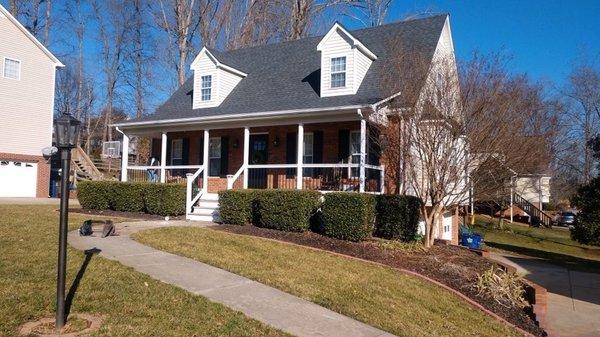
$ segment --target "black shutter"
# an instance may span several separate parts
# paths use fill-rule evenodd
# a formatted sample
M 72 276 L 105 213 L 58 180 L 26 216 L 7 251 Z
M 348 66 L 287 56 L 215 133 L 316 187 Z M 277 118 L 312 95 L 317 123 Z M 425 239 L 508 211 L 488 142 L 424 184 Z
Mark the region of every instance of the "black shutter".
M 379 143 L 379 139 L 380 133 L 378 129 L 374 127 L 370 127 L 367 140 L 368 148 L 368 164 L 373 165 L 379 165 L 380 162 L 381 150 Z
M 296 163 L 297 145 L 297 135 L 294 131 L 286 134 L 286 164 L 292 164 Z M 286 175 L 290 178 L 295 175 L 295 169 L 286 169 Z
M 199 164 L 202 165 L 204 164 L 203 159 L 204 161 L 204 139 L 205 138 L 201 137 L 199 139 Z
M 348 162 L 348 158 L 350 155 L 350 131 L 346 129 L 340 129 L 338 135 L 338 162 L 343 163 Z M 348 178 L 348 169 L 342 169 L 341 174 L 342 178 Z
M 338 161 L 341 162 L 347 162 L 350 155 L 350 131 L 346 129 L 341 129 L 340 131 L 339 129 L 338 148 Z
M 160 147 L 161 145 L 161 141 L 160 139 L 152 138 L 151 151 L 151 158 L 153 157 L 159 160 L 160 160 L 161 155 L 160 151 L 161 151 Z
M 182 139 L 182 156 L 181 165 L 188 165 L 189 163 L 189 138 L 186 137 Z
M 323 163 L 323 132 L 321 131 L 314 131 L 313 136 L 313 163 L 319 163 L 317 164 Z M 313 171 L 313 177 L 318 177 L 321 173 L 321 169 L 316 167 Z
M 167 144 L 166 157 L 166 161 L 165 165 L 169 166 L 170 164 L 171 166 L 171 153 L 172 143 L 173 139 L 169 139 L 167 133 Z
M 228 161 L 229 147 L 228 149 L 229 143 L 229 137 L 221 137 L 221 153 L 220 174 L 222 177 L 226 177 L 228 173 Z

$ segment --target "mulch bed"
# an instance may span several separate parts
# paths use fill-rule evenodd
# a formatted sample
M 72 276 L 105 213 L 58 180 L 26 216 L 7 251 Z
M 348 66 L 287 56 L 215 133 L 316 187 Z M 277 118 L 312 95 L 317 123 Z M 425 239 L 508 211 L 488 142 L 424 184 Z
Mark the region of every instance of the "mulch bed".
M 312 232 L 298 233 L 287 232 L 251 226 L 220 225 L 212 228 L 233 233 L 268 238 L 320 249 L 351 256 L 387 265 L 391 267 L 413 271 L 428 277 L 459 291 L 501 317 L 536 336 L 545 336 L 545 332 L 531 318 L 525 310 L 516 306 L 508 307 L 497 302 L 488 295 L 478 295 L 476 290 L 472 286 L 477 279 L 477 275 L 491 268 L 494 264 L 490 261 L 464 248 L 449 245 L 437 244 L 429 250 L 407 250 L 386 248 L 382 241 L 376 239 L 357 243 L 333 239 Z
M 149 214 L 145 213 L 131 212 L 125 212 L 109 210 L 95 210 L 76 208 L 70 208 L 68 212 L 83 214 L 93 215 L 98 216 L 115 217 L 132 219 L 139 220 L 164 220 L 164 216 Z M 170 216 L 170 220 L 181 220 L 186 218 L 182 216 Z

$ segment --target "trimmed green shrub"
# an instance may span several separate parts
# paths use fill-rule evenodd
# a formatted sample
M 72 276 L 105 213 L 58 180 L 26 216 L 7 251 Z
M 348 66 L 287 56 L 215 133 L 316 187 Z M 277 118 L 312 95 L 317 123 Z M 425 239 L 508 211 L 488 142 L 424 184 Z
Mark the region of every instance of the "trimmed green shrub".
M 398 240 L 408 242 L 416 240 L 420 215 L 420 208 L 422 203 L 420 198 L 412 196 L 394 195 L 378 195 L 376 198 L 376 218 L 374 235 L 381 238 Z
M 348 192 L 336 192 L 325 194 L 325 200 L 322 207 L 323 219 L 323 234 L 333 238 L 352 241 L 360 241 L 370 237 L 373 231 L 373 224 L 375 216 L 375 211 L 376 201 L 373 195 Z
M 321 194 L 317 191 L 303 190 L 261 190 L 254 193 L 256 198 L 255 219 L 256 226 L 286 231 L 297 232 L 303 232 L 309 229 L 311 217 L 319 207 Z
M 219 213 L 222 222 L 226 224 L 244 225 L 252 222 L 253 218 L 253 212 L 255 200 L 255 190 L 225 190 L 219 192 Z
M 185 185 L 177 184 L 141 183 L 135 183 L 112 181 L 84 181 L 77 184 L 77 195 L 81 206 L 85 209 L 92 209 L 103 210 L 110 209 L 119 211 L 138 212 L 144 211 L 150 214 L 156 214 L 165 216 L 170 215 L 180 215 L 185 214 L 186 194 Z
M 168 216 L 181 215 L 185 214 L 186 198 L 186 189 L 185 185 L 179 184 L 148 183 L 146 187 L 146 191 L 144 194 L 144 202 L 147 212 L 151 214 L 156 214 L 164 216 Z
M 117 211 L 136 212 L 144 212 L 145 210 L 144 195 L 148 187 L 148 183 L 123 182 L 113 183 L 111 203 L 113 209 Z
M 82 208 L 87 209 L 104 210 L 112 208 L 112 196 L 114 185 L 118 182 L 112 181 L 82 181 L 77 184 L 77 197 Z

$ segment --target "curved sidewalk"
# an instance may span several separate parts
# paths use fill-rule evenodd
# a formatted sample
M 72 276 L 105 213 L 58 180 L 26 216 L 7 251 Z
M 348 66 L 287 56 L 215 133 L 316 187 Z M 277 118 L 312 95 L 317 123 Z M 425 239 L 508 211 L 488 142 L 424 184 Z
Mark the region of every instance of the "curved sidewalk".
M 576 271 L 547 262 L 541 259 L 523 256 L 517 256 L 506 254 L 491 253 L 490 257 L 504 263 L 515 266 L 518 272 L 525 275 L 530 280 L 546 288 L 548 292 L 547 318 L 553 329 L 557 331 L 560 337 L 600 337 L 600 274 Z
M 69 233 L 68 241 L 74 247 L 80 250 L 96 248 L 101 250 L 100 255 L 106 258 L 118 261 L 123 264 L 163 282 L 174 285 L 243 313 L 252 318 L 296 336 L 317 337 L 325 336 L 336 337 L 392 337 L 393 335 L 322 307 L 313 303 L 265 285 L 215 267 L 191 259 L 168 253 L 143 245 L 131 239 L 130 234 L 147 229 L 174 226 L 210 226 L 211 223 L 176 221 L 143 221 L 145 222 L 121 223 L 116 225 L 118 235 L 102 239 L 96 231 L 93 236 L 83 237 L 74 232 Z

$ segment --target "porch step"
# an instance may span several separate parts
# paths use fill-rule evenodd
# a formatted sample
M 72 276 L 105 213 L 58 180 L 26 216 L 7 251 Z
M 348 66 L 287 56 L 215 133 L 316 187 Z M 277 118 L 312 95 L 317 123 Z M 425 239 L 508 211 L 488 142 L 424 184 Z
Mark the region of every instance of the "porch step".
M 188 220 L 203 221 L 218 222 L 220 221 L 219 212 L 218 194 L 214 193 L 208 193 L 202 195 L 196 206 L 194 206 L 193 211 L 185 216 Z

